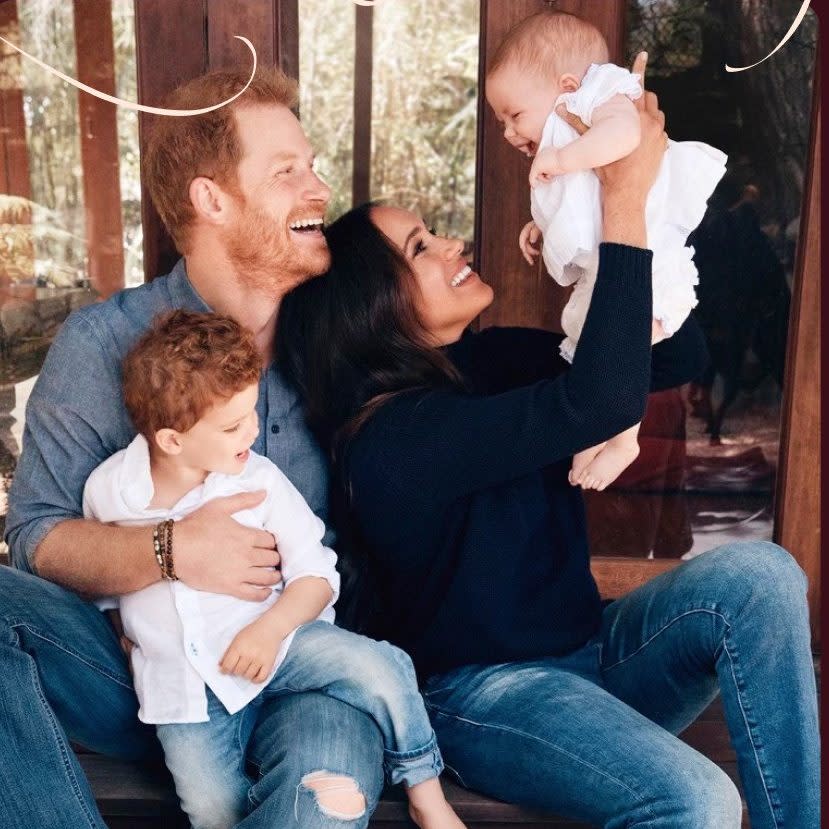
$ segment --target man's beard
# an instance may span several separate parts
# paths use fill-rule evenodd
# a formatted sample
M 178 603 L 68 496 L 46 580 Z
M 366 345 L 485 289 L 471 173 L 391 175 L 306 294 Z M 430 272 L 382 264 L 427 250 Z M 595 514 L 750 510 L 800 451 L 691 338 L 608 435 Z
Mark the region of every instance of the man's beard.
M 246 205 L 237 223 L 224 232 L 224 241 L 228 257 L 243 285 L 258 292 L 273 295 L 283 295 L 301 283 L 326 271 L 330 263 L 330 255 L 326 245 L 314 250 L 294 244 L 287 229 L 282 231 L 276 221 L 264 211 Z

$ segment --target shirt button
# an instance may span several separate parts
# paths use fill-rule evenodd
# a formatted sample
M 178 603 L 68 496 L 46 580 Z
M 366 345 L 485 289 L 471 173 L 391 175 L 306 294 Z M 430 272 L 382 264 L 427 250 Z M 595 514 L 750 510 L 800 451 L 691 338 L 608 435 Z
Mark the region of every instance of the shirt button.
M 280 428 L 278 424 L 275 423 L 271 425 L 270 430 L 273 435 L 277 434 L 280 432 Z

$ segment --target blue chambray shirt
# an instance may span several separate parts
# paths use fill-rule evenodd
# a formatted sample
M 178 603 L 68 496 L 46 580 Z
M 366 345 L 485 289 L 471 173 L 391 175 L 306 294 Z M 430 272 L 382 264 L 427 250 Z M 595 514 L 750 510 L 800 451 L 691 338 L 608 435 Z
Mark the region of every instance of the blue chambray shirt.
M 171 273 L 142 286 L 121 291 L 108 300 L 76 310 L 66 320 L 50 348 L 27 405 L 22 452 L 9 495 L 6 535 L 13 566 L 34 573 L 34 554 L 40 542 L 55 525 L 66 519 L 82 518 L 82 493 L 87 477 L 101 462 L 128 445 L 137 434 L 124 405 L 121 384 L 121 363 L 129 350 L 157 314 L 179 308 L 206 312 L 211 310 L 189 281 L 183 259 L 178 261 Z M 307 429 L 298 397 L 272 365 L 262 376 L 257 407 L 260 431 L 252 449 L 273 461 L 297 488 L 316 514 L 325 522 L 327 512 L 328 472 L 325 456 Z M 329 530 L 324 543 L 331 545 L 333 535 Z

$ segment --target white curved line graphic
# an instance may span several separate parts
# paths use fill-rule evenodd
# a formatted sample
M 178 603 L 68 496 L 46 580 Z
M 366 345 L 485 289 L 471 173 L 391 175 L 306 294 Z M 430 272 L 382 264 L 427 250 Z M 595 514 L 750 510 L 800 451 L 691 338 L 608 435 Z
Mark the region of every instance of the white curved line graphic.
M 742 72 L 755 67 L 769 58 L 785 45 L 792 36 L 804 18 L 808 10 L 810 4 L 810 0 L 804 0 L 800 10 L 796 18 L 788 31 L 783 38 L 771 52 L 759 61 L 744 67 L 733 67 L 726 64 L 725 68 L 728 73 Z
M 246 37 L 235 35 L 234 37 L 244 43 L 249 49 L 253 56 L 253 66 L 250 77 L 242 89 L 231 97 L 217 104 L 203 108 L 190 110 L 168 109 L 143 105 L 123 100 L 99 91 L 64 74 L 21 49 L 0 35 L 0 41 L 7 45 L 42 68 L 79 89 L 106 101 L 128 109 L 157 115 L 172 116 L 187 116 L 204 114 L 218 109 L 232 102 L 245 92 L 252 81 L 257 69 L 257 53 L 252 43 Z

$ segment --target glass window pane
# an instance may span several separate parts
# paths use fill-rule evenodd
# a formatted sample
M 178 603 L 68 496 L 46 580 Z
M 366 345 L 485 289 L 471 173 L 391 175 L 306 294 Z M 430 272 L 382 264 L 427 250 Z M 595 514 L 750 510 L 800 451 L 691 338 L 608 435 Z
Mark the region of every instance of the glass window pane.
M 94 188 L 96 168 L 84 169 L 79 90 L 8 49 L 0 51 L 0 531 L 6 510 L 6 494 L 21 446 L 25 405 L 47 350 L 68 313 L 99 298 L 94 278 L 90 278 L 90 256 L 101 250 L 88 240 L 88 228 L 105 225 L 101 206 L 85 203 L 84 182 Z M 70 77 L 78 78 L 76 29 L 110 31 L 99 19 L 73 17 L 73 4 L 44 0 L 8 0 L 0 5 L 0 32 L 12 42 Z M 86 137 L 99 157 L 118 163 L 127 283 L 136 285 L 142 278 L 137 118 L 121 107 L 117 108 L 118 136 L 109 147 L 101 131 L 93 128 Z M 115 96 L 136 100 L 133 0 L 112 0 Z M 124 273 L 106 274 L 101 290 L 111 292 L 124 283 Z M 91 190 L 93 198 L 107 191 Z
M 479 32 L 479 0 L 461 0 L 451 3 L 437 3 L 432 0 L 410 0 L 406 2 L 388 2 L 375 7 L 371 197 L 387 199 L 400 206 L 416 210 L 441 233 L 472 241 L 474 224 L 474 195 L 476 151 Z
M 330 185 L 332 192 L 329 216 L 333 219 L 352 207 L 353 113 L 354 85 L 355 23 L 354 4 L 340 0 L 299 0 L 300 116 L 303 127 L 316 154 L 316 164 L 319 174 Z
M 477 89 L 479 30 L 479 2 L 472 0 L 443 5 L 429 0 L 382 3 L 373 7 L 372 110 L 370 129 L 370 191 L 372 199 L 383 199 L 420 212 L 428 224 L 434 224 L 440 232 L 473 239 L 477 111 Z M 334 218 L 352 206 L 355 77 L 369 66 L 355 67 L 357 5 L 339 0 L 299 0 L 300 40 L 300 116 L 316 152 L 320 172 L 333 189 L 330 217 Z
M 728 171 L 711 200 L 705 219 L 690 239 L 699 273 L 697 318 L 703 330 L 712 359 L 708 373 L 690 387 L 652 395 L 640 433 L 641 456 L 608 491 L 586 493 L 592 552 L 600 555 L 687 558 L 727 541 L 772 538 L 773 504 L 779 452 L 781 406 L 792 281 L 811 124 L 811 85 L 817 41 L 817 19 L 811 10 L 791 40 L 773 57 L 745 73 L 725 73 L 724 65 L 747 66 L 768 54 L 791 24 L 801 4 L 798 0 L 771 4 L 764 2 L 722 3 L 699 0 L 635 0 L 629 4 L 628 53 L 649 50 L 648 85 L 658 95 L 672 139 L 704 141 L 728 153 Z

